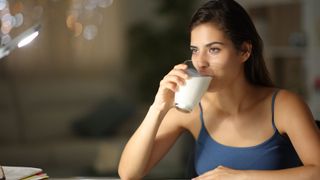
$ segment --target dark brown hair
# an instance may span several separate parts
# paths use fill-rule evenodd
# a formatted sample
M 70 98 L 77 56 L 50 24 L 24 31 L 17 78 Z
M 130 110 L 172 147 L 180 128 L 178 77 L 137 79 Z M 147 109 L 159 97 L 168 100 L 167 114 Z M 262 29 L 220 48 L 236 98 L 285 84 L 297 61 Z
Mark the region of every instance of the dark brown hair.
M 244 42 L 249 42 L 252 46 L 252 50 L 250 56 L 244 65 L 245 76 L 247 80 L 251 83 L 256 85 L 269 86 L 273 86 L 272 80 L 270 78 L 269 73 L 266 67 L 263 56 L 263 44 L 262 40 L 257 31 L 250 17 L 243 7 L 239 4 L 233 0 L 210 0 L 204 4 L 196 11 L 191 20 L 190 27 L 190 32 L 197 26 L 204 23 L 213 23 L 219 26 L 219 27 L 230 39 L 238 50 L 241 50 L 241 47 Z

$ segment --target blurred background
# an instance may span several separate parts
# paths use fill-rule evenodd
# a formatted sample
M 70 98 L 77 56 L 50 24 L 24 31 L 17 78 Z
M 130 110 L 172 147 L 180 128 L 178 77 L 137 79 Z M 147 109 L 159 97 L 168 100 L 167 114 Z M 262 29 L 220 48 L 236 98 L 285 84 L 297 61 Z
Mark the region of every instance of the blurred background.
M 132 1 L 102 0 L 0 0 L 1 34 L 1 47 L 6 44 L 20 33 L 38 22 L 42 25 L 39 36 L 30 44 L 22 48 L 13 50 L 10 54 L 0 60 L 0 165 L 29 166 L 42 168 L 52 177 L 97 176 L 116 176 L 119 157 L 124 145 L 142 120 L 156 92 L 160 79 L 176 64 L 190 58 L 189 48 L 188 23 L 195 9 L 204 1 L 180 0 L 166 0 L 158 1 L 138 0 Z M 320 11 L 320 0 L 238 0 L 250 13 L 265 44 L 265 58 L 273 80 L 277 86 L 289 89 L 299 94 L 306 100 L 316 119 L 320 119 Z M 192 144 L 192 138 L 187 134 L 181 138 L 161 163 L 150 173 L 149 177 L 184 177 L 188 168 L 189 154 Z

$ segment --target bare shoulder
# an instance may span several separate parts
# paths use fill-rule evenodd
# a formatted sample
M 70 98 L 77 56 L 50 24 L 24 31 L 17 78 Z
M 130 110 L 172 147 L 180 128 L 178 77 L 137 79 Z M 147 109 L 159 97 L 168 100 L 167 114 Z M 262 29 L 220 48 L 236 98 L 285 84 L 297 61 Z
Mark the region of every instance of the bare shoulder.
M 301 96 L 291 91 L 283 89 L 279 89 L 278 98 L 285 98 L 285 100 L 297 100 L 302 101 L 301 97 L 299 97 Z
M 291 92 L 287 90 L 284 90 L 280 89 L 275 100 L 275 120 L 278 125 L 278 129 L 283 132 L 286 133 L 288 127 L 291 126 L 299 124 L 308 124 L 313 123 L 314 120 L 308 106 L 301 96 L 295 93 Z
M 275 101 L 276 101 L 277 108 L 279 111 L 280 109 L 282 113 L 281 114 L 293 113 L 295 112 L 300 113 L 298 112 L 303 113 L 304 111 L 308 111 L 308 106 L 305 102 L 302 97 L 297 94 L 290 91 L 281 89 L 279 91 Z

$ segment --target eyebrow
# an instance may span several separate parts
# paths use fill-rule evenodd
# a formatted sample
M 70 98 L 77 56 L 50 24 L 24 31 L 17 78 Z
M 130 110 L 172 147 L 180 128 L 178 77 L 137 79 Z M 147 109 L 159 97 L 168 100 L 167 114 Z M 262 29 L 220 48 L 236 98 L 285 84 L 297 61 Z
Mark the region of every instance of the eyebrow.
M 214 41 L 212 42 L 211 42 L 205 45 L 205 47 L 209 47 L 215 44 L 224 45 L 224 43 L 218 41 Z M 190 45 L 190 48 L 198 48 L 196 46 Z

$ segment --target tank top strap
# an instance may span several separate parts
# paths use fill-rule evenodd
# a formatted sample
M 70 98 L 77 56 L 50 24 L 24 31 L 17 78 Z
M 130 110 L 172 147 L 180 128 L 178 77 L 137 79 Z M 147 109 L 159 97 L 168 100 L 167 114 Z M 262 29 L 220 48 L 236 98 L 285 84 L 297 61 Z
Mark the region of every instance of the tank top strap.
M 272 105 L 271 103 L 272 108 L 271 106 L 272 112 L 272 125 L 274 130 L 277 131 L 277 129 L 275 123 L 274 117 L 274 113 L 275 99 L 279 91 L 279 89 L 276 89 L 273 94 L 272 97 Z

